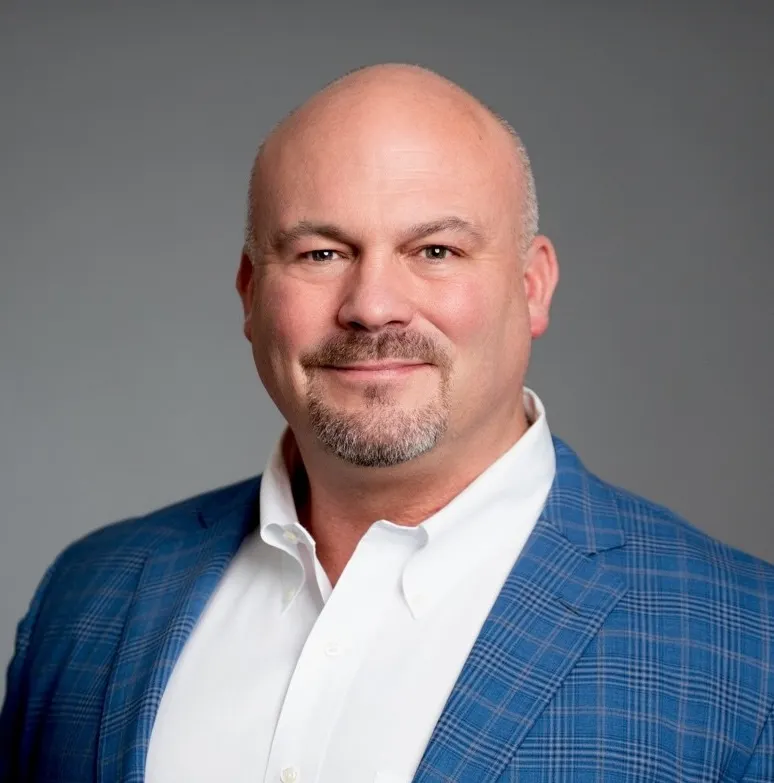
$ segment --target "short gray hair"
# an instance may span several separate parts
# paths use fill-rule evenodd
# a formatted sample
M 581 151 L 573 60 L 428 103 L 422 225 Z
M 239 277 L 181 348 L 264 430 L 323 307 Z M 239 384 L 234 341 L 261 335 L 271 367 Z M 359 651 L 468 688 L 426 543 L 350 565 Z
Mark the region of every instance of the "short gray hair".
M 523 182 L 521 225 L 522 250 L 526 252 L 539 230 L 539 209 L 536 185 L 531 163 L 526 147 L 518 133 L 506 119 L 490 109 L 489 110 L 500 124 L 510 135 L 515 146 Z

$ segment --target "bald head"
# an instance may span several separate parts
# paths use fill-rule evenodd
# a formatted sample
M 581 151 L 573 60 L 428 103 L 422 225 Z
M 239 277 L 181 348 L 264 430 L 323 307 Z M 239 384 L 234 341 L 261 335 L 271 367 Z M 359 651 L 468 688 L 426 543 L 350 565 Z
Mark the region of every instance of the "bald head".
M 251 172 L 246 223 L 246 249 L 252 255 L 260 215 L 274 191 L 268 182 L 278 170 L 296 170 L 294 176 L 302 177 L 310 155 L 324 153 L 324 145 L 352 145 L 352 152 L 371 157 L 371 150 L 364 147 L 363 142 L 388 154 L 391 148 L 402 150 L 412 144 L 411 133 L 424 133 L 428 140 L 453 150 L 452 157 L 464 166 L 466 149 L 485 154 L 488 165 L 502 178 L 514 207 L 514 230 L 518 231 L 521 249 L 525 251 L 538 231 L 538 210 L 534 179 L 526 150 L 518 135 L 508 123 L 456 84 L 427 69 L 412 65 L 386 64 L 360 68 L 337 79 L 289 114 L 271 133 L 260 147 Z

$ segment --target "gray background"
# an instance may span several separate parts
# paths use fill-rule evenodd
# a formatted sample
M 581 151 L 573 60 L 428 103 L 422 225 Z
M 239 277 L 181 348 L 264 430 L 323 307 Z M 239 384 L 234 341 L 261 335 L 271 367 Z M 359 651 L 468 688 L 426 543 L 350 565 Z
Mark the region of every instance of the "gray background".
M 588 465 L 602 476 L 672 507 L 715 536 L 774 561 L 770 487 L 774 459 L 772 351 L 774 328 L 774 151 L 774 3 L 519 2 L 367 2 L 117 4 L 103 1 L 95 4 L 18 2 L 0 6 L 0 662 L 10 657 L 15 626 L 46 566 L 67 543 L 93 528 L 260 471 L 282 424 L 254 372 L 233 283 L 240 247 L 247 173 L 256 144 L 278 118 L 328 80 L 355 66 L 386 60 L 419 62 L 438 69 L 498 109 L 520 130 L 533 157 L 545 231 L 555 239 L 563 267 L 550 334 L 537 344 L 530 382 L 546 403 L 551 428 L 577 448 Z

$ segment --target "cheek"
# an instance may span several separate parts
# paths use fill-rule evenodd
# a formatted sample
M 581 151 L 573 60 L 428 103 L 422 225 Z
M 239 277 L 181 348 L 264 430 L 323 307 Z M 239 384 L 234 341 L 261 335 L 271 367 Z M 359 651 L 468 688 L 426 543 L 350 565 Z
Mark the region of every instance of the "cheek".
M 436 294 L 433 320 L 437 328 L 445 335 L 453 352 L 453 385 L 468 398 L 477 388 L 483 396 L 493 393 L 490 384 L 495 377 L 510 385 L 522 378 L 529 351 L 529 319 L 523 293 L 504 280 L 500 286 L 482 285 L 479 280 L 459 281 Z M 499 372 L 492 374 L 494 367 Z
M 506 284 L 500 286 L 484 285 L 477 279 L 466 279 L 449 284 L 439 291 L 434 292 L 432 318 L 437 326 L 459 350 L 461 359 L 464 353 L 466 361 L 477 359 L 471 352 L 488 351 L 499 342 L 499 335 L 513 332 L 518 327 L 519 313 L 525 309 L 519 306 L 518 293 L 508 290 Z
M 284 386 L 288 377 L 300 371 L 296 362 L 300 354 L 316 344 L 325 334 L 331 316 L 327 314 L 325 299 L 318 291 L 314 296 L 292 280 L 267 278 L 257 287 L 252 316 L 253 324 L 253 352 L 261 373 L 268 373 Z

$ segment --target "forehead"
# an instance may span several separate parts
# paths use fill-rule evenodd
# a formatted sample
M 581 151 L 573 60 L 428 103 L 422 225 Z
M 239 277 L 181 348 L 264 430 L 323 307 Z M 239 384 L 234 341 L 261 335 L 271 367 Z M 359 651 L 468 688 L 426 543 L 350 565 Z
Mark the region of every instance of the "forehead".
M 260 221 L 267 228 L 283 227 L 298 220 L 316 220 L 347 225 L 376 225 L 411 224 L 443 214 L 458 214 L 489 227 L 514 214 L 514 192 L 519 189 L 512 151 L 503 139 L 482 126 L 478 119 L 457 111 L 437 111 L 417 103 L 396 113 L 388 104 L 372 106 L 368 113 L 324 112 L 271 141 L 256 168 L 255 194 L 261 203 Z

